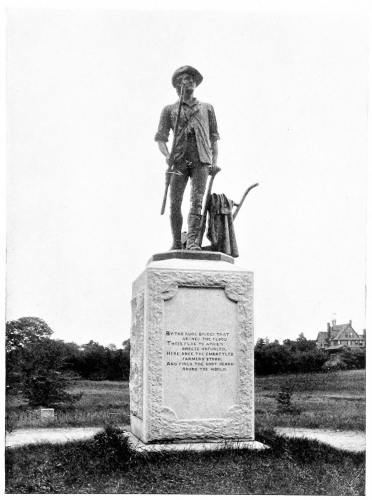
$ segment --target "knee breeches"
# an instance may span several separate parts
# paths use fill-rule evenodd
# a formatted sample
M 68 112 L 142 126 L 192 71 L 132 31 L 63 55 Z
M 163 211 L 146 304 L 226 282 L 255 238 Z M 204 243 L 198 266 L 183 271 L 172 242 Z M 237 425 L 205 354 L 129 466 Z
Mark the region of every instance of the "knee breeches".
M 170 190 L 171 212 L 176 213 L 180 213 L 184 193 L 189 177 L 191 180 L 190 205 L 190 213 L 195 214 L 201 214 L 203 199 L 209 172 L 209 165 L 200 163 L 190 165 L 185 162 L 174 167 L 174 171 L 180 173 L 181 175 L 173 174 L 170 183 Z

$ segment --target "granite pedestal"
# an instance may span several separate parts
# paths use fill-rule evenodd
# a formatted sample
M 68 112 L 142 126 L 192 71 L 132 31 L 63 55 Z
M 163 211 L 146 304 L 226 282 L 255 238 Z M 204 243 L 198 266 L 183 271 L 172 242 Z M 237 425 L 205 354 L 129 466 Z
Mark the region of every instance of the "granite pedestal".
M 242 448 L 245 442 L 251 449 L 254 439 L 254 365 L 253 312 L 253 273 L 236 266 L 232 258 L 218 252 L 203 252 L 174 251 L 153 255 L 143 272 L 133 284 L 132 308 L 130 392 L 131 433 L 144 444 L 206 443 L 239 442 Z

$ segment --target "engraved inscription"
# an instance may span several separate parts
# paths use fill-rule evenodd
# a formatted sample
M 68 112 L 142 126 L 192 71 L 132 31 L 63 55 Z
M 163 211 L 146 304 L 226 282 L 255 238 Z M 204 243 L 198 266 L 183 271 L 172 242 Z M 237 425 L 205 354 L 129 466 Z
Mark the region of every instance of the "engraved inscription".
M 235 365 L 234 358 L 234 353 L 231 349 L 231 332 L 191 332 L 165 331 L 165 347 L 166 367 L 170 366 L 184 371 L 229 371 Z
M 237 350 L 238 307 L 236 302 L 228 298 L 223 288 L 179 287 L 177 293 L 170 299 L 164 302 L 163 363 L 163 405 L 174 412 L 178 420 L 208 419 L 225 418 L 230 408 L 238 402 L 238 365 L 236 360 Z

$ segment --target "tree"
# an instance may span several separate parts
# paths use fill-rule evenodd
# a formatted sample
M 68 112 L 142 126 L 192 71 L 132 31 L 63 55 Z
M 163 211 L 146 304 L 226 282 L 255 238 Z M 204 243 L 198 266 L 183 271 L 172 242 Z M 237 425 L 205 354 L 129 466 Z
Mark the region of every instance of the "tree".
M 296 349 L 296 351 L 306 352 L 315 350 L 316 348 L 316 341 L 314 340 L 307 340 L 304 334 L 302 332 L 297 339 L 295 343 Z
M 51 329 L 42 319 L 35 317 L 24 317 L 17 320 L 11 321 L 6 323 L 6 352 L 11 352 L 19 348 L 23 348 L 30 344 L 49 337 L 54 333 Z
M 122 364 L 121 364 L 123 375 L 123 379 L 125 380 L 129 380 L 130 370 L 130 352 L 131 348 L 130 344 L 130 340 L 129 339 L 125 341 L 122 344 L 124 348 L 122 352 Z
M 276 341 L 267 343 L 262 339 L 258 340 L 255 347 L 255 371 L 256 375 L 264 375 L 284 373 L 313 372 L 321 370 L 322 366 L 327 359 L 327 355 L 317 349 L 315 341 L 307 340 L 302 332 L 296 341 L 288 339 L 284 340 L 282 346 Z
M 328 355 L 321 351 L 317 349 L 310 350 L 303 350 L 305 351 L 298 350 L 292 354 L 291 365 L 291 371 L 297 373 L 317 372 L 321 370 L 323 365 L 328 359 Z
M 83 378 L 93 380 L 129 380 L 130 351 L 130 345 L 129 340 L 123 342 L 123 349 L 113 349 L 111 344 L 105 347 L 92 340 L 81 347 L 73 358 L 69 359 L 70 364 Z
M 81 357 L 80 361 L 79 372 L 83 378 L 94 380 L 104 380 L 108 378 L 107 376 L 110 354 L 111 351 L 93 340 L 92 340 L 82 346 Z
M 65 358 L 63 354 L 63 342 L 50 339 L 53 332 L 47 324 L 39 318 L 28 317 L 6 323 L 6 355 L 7 377 L 7 388 L 9 393 L 22 393 L 32 406 L 52 406 L 59 403 L 76 399 L 65 390 L 72 382 L 71 376 L 64 371 L 65 365 Z
M 254 354 L 255 368 L 255 375 L 264 375 L 284 373 L 289 372 L 290 357 L 290 353 L 285 347 L 274 342 L 266 344 L 259 348 L 256 346 Z
M 263 348 L 265 345 L 265 340 L 263 338 L 259 338 L 256 343 L 256 346 L 255 347 L 259 349 Z
M 296 351 L 297 342 L 289 339 L 285 339 L 283 342 L 283 346 L 284 346 L 289 350 L 293 352 Z
M 27 371 L 29 351 L 36 347 L 44 340 L 50 337 L 53 333 L 49 326 L 41 319 L 34 317 L 25 317 L 12 321 L 6 323 L 6 379 L 7 391 L 11 393 L 21 393 L 27 376 L 26 373 Z

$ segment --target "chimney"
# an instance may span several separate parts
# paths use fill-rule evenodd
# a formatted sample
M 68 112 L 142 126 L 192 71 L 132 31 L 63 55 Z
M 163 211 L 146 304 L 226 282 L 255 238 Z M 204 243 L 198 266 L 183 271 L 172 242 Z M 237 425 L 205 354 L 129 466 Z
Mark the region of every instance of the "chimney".
M 352 320 L 349 320 L 349 325 L 352 326 Z
M 327 332 L 330 333 L 330 324 L 328 321 L 327 326 Z
M 332 321 L 332 325 L 333 327 L 336 326 L 336 319 L 333 319 Z

